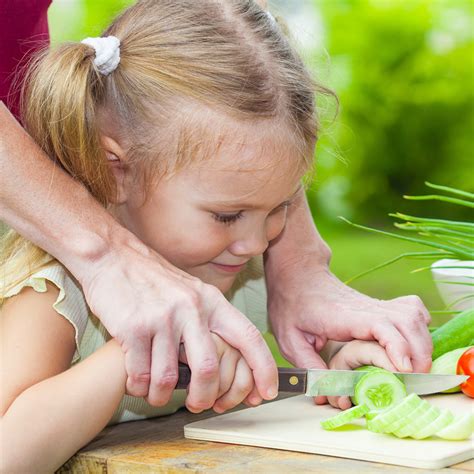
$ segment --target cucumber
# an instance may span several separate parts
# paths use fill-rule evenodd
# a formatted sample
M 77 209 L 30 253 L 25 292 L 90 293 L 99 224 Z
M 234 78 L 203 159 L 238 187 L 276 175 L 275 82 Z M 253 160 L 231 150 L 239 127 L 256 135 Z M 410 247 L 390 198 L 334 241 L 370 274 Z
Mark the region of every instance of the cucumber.
M 422 400 L 417 394 L 412 393 L 406 397 L 400 402 L 389 409 L 378 413 L 379 414 L 367 422 L 367 426 L 370 431 L 379 432 L 383 432 L 384 428 L 395 422 L 397 420 L 409 414 L 424 402 Z
M 375 411 L 380 411 L 389 408 L 403 399 L 406 395 L 406 387 L 400 379 L 390 372 L 379 368 L 372 368 L 359 380 L 355 387 L 354 397 L 352 399 L 355 405 L 367 404 L 370 412 Z
M 458 348 L 474 345 L 474 309 L 469 309 L 460 313 L 452 319 L 440 327 L 431 334 L 433 343 L 433 350 L 432 359 L 435 360 L 444 354 Z
M 404 415 L 401 412 L 399 415 L 399 410 L 396 411 L 397 419 L 393 422 L 381 427 L 381 432 L 386 433 L 397 433 L 401 429 L 411 423 L 411 421 L 424 414 L 428 409 L 427 402 L 421 400 L 419 404 L 413 409 Z
M 424 410 L 421 412 L 416 414 L 414 413 L 412 418 L 410 418 L 404 426 L 393 432 L 394 435 L 400 438 L 408 437 L 419 431 L 439 417 L 440 409 L 426 402 L 426 405 L 423 406 Z
M 359 405 L 343 411 L 332 417 L 321 421 L 321 426 L 326 430 L 331 430 L 349 423 L 354 420 L 360 418 L 369 412 L 367 405 L 363 404 L 364 405 Z
M 452 375 L 456 375 L 457 368 L 457 364 L 462 354 L 472 346 L 468 346 L 450 351 L 442 355 L 433 361 L 430 373 Z M 460 392 L 461 390 L 460 386 L 459 386 L 446 390 L 441 393 L 449 393 Z
M 452 440 L 462 440 L 466 439 L 470 437 L 474 431 L 474 414 L 470 413 L 457 418 L 447 426 L 441 430 L 436 432 L 436 436 L 443 439 Z
M 454 417 L 452 413 L 448 410 L 441 409 L 441 413 L 436 419 L 416 433 L 411 436 L 416 439 L 423 439 L 431 436 L 437 433 L 449 425 L 453 421 Z

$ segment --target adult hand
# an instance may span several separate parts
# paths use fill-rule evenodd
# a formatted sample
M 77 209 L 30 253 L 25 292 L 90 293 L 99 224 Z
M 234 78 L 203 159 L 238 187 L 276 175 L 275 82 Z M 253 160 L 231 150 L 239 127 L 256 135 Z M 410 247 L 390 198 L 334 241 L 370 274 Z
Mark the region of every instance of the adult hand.
M 327 366 L 319 355 L 327 340 L 344 341 L 355 339 L 377 341 L 386 351 L 393 364 L 398 370 L 422 372 L 429 370 L 431 362 L 432 342 L 427 326 L 430 321 L 430 315 L 418 296 L 406 296 L 386 301 L 378 300 L 362 294 L 345 285 L 329 271 L 330 250 L 317 231 L 303 191 L 288 214 L 287 224 L 282 235 L 271 244 L 265 254 L 265 269 L 268 298 L 269 319 L 280 348 L 285 357 L 296 366 L 310 368 L 323 368 Z M 317 402 L 325 401 L 322 396 Z
M 325 267 L 306 258 L 304 262 L 282 271 L 278 278 L 273 277 L 267 284 L 269 289 L 269 316 L 273 330 L 283 355 L 297 367 L 322 368 L 326 366 L 319 353 L 329 339 L 340 341 L 348 341 L 353 339 L 377 341 L 386 351 L 393 365 L 401 371 L 427 372 L 431 364 L 432 342 L 427 326 L 430 321 L 430 315 L 418 296 L 405 296 L 386 301 L 375 299 L 360 293 L 342 283 Z M 317 397 L 317 403 L 325 403 L 325 397 Z
M 251 369 L 260 396 L 265 399 L 275 398 L 277 391 L 277 374 L 274 360 L 258 329 L 242 314 L 228 302 L 219 290 L 176 268 L 146 246 L 134 242 L 134 246 L 123 246 L 117 251 L 111 250 L 89 270 L 90 278 L 81 281 L 88 302 L 94 314 L 98 315 L 112 336 L 119 341 L 125 353 L 126 369 L 128 374 L 127 393 L 136 396 L 145 396 L 150 404 L 160 406 L 167 403 L 177 382 L 179 346 L 183 344 L 192 373 L 186 405 L 196 412 L 212 407 L 219 396 L 219 359 L 210 332 L 215 333 L 240 352 Z

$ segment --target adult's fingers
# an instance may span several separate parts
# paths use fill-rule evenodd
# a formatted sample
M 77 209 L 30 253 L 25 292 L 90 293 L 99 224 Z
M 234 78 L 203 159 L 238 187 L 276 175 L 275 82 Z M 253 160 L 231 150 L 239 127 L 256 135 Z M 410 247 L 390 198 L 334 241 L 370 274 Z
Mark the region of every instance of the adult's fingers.
M 258 329 L 241 313 L 229 303 L 224 298 L 224 302 L 220 302 L 214 309 L 210 322 L 211 330 L 219 335 L 230 345 L 240 351 L 247 364 L 251 368 L 255 382 L 261 397 L 268 400 L 275 398 L 278 393 L 278 375 L 275 361 L 270 351 Z
M 388 301 L 408 306 L 413 309 L 412 310 L 418 312 L 425 324 L 427 325 L 431 323 L 431 316 L 428 310 L 421 299 L 421 298 L 415 295 L 409 295 L 405 296 L 397 297 Z
M 197 318 L 189 318 L 189 323 L 184 326 L 182 336 L 183 341 L 189 366 L 191 370 L 191 379 L 188 388 L 188 395 L 186 399 L 186 406 L 190 412 L 198 413 L 213 406 L 218 394 L 219 386 L 219 362 L 214 342 L 213 342 L 208 328 L 197 322 Z
M 385 323 L 383 324 L 376 324 L 373 329 L 373 336 L 386 351 L 391 361 L 399 371 L 411 372 L 413 369 L 411 362 L 411 358 L 410 347 L 407 341 L 395 326 L 389 323 Z
M 398 330 L 408 342 L 410 349 L 412 366 L 415 372 L 429 372 L 431 365 L 432 347 L 432 339 L 427 327 L 431 320 L 430 314 L 419 297 L 415 296 L 404 296 L 390 301 L 398 303 L 401 307 L 405 317 L 397 319 L 396 324 Z
M 136 397 L 144 397 L 148 394 L 148 390 L 151 377 L 151 341 L 149 337 L 143 337 L 131 335 L 128 340 L 123 342 L 122 347 L 125 353 L 125 367 L 128 375 L 126 385 L 126 390 L 129 395 Z
M 176 335 L 171 332 L 161 332 L 156 334 L 152 343 L 152 352 L 151 375 L 150 385 L 148 395 L 146 399 L 151 406 L 162 406 L 166 404 L 171 397 L 178 380 L 178 362 L 179 340 L 179 335 Z
M 400 332 L 408 342 L 410 348 L 411 360 L 414 373 L 415 372 L 429 372 L 431 367 L 433 346 L 431 336 L 424 322 L 420 321 L 416 321 L 411 324 L 397 327 Z
M 327 365 L 315 350 L 313 344 L 307 339 L 303 333 L 296 329 L 294 329 L 287 332 L 284 339 L 279 341 L 281 351 L 285 357 L 293 363 L 296 367 L 303 368 L 319 368 L 326 369 Z M 319 405 L 326 404 L 328 399 L 324 396 L 314 397 L 314 402 Z

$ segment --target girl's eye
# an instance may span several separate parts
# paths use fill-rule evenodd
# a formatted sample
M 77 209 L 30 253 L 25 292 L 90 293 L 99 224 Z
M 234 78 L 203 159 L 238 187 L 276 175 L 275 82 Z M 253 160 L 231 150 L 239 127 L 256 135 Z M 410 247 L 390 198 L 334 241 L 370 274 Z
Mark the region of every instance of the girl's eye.
M 242 217 L 243 217 L 243 215 L 242 211 L 240 211 L 236 214 L 231 215 L 221 214 L 212 213 L 214 219 L 219 222 L 229 225 L 233 223 Z

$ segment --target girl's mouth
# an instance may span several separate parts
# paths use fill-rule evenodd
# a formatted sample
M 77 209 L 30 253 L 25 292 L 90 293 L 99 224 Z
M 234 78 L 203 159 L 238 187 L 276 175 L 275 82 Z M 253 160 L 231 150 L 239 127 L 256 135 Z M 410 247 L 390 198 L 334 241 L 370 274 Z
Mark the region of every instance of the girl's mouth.
M 231 273 L 236 273 L 240 271 L 245 267 L 246 263 L 246 262 L 242 264 L 238 265 L 224 265 L 213 262 L 210 262 L 214 267 L 224 272 Z

